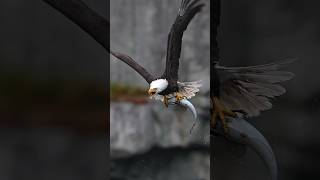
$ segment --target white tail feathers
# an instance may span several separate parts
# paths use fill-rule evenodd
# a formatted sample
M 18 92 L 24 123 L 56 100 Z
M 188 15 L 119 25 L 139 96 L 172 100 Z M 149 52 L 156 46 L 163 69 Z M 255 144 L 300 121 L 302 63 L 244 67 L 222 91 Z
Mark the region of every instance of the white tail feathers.
M 177 82 L 178 84 L 179 89 L 179 93 L 180 93 L 188 99 L 189 99 L 196 95 L 197 92 L 199 92 L 199 88 L 203 85 L 201 85 L 201 81 L 196 81 L 194 82 Z

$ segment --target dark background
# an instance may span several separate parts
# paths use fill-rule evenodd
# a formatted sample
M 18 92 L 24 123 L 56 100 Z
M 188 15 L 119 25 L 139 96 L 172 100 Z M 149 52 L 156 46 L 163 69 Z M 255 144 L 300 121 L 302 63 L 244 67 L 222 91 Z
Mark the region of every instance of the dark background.
M 257 118 L 249 119 L 266 137 L 274 149 L 279 165 L 279 180 L 320 179 L 320 169 L 318 163 L 320 159 L 320 133 L 319 129 L 320 121 L 320 78 L 318 74 L 320 63 L 320 20 L 319 1 L 275 0 L 268 1 L 258 0 L 236 1 L 222 0 L 222 12 L 221 27 L 219 31 L 219 44 L 221 52 L 221 65 L 232 66 L 239 66 L 256 65 L 295 57 L 299 60 L 285 69 L 295 73 L 296 77 L 288 82 L 283 83 L 287 90 L 286 94 L 273 101 L 274 108 L 263 113 Z M 216 142 L 217 151 L 214 163 L 215 180 L 247 179 L 269 179 L 268 172 L 257 155 L 250 150 L 245 153 L 237 147 L 231 144 L 227 144 L 223 139 Z
M 106 177 L 106 123 L 107 116 L 105 98 L 108 65 L 107 54 L 103 48 L 63 16 L 41 1 L 3 0 L 0 4 L 0 77 L 1 81 L 0 96 L 0 179 L 101 179 Z M 223 65 L 240 66 L 260 64 L 296 56 L 299 60 L 287 68 L 296 74 L 296 78 L 284 84 L 289 92 L 275 100 L 273 109 L 263 113 L 260 117 L 250 120 L 267 138 L 273 147 L 279 163 L 280 179 L 316 179 L 320 177 L 318 164 L 320 145 L 319 120 L 320 110 L 320 79 L 317 73 L 320 55 L 320 28 L 319 13 L 320 1 L 276 0 L 266 1 L 258 0 L 236 1 L 224 0 L 222 4 L 222 17 L 220 33 L 220 46 Z M 268 174 L 260 159 L 250 150 L 244 155 L 233 150 L 227 143 L 221 141 L 221 154 L 216 157 L 215 175 L 217 180 L 230 179 L 268 179 Z M 95 0 L 87 0 L 88 4 L 102 14 L 106 14 L 105 1 Z
M 84 179 L 107 179 L 107 160 L 108 152 L 107 139 L 108 133 L 107 129 L 108 109 L 106 102 L 107 98 L 109 67 L 108 55 L 104 49 L 78 27 L 58 12 L 40 0 L 35 1 L 13 0 L 2 0 L 0 4 L 0 139 L 0 179 L 40 179 L 62 179 Z M 94 0 L 85 0 L 87 4 L 106 18 L 109 12 L 108 1 Z

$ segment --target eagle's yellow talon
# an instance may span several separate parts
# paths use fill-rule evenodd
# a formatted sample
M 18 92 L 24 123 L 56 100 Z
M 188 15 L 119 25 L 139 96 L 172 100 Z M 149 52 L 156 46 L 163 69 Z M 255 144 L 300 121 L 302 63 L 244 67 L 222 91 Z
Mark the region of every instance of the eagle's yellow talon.
M 179 101 L 183 99 L 184 98 L 185 98 L 182 94 L 178 93 L 176 93 L 175 97 L 177 102 L 178 101 Z
M 225 133 L 228 133 L 229 129 L 228 125 L 226 121 L 225 116 L 235 117 L 237 116 L 236 113 L 235 113 L 228 109 L 221 103 L 217 97 L 214 97 L 213 100 L 213 110 L 211 116 L 211 127 L 214 128 L 216 124 L 217 120 L 217 117 L 221 122 Z

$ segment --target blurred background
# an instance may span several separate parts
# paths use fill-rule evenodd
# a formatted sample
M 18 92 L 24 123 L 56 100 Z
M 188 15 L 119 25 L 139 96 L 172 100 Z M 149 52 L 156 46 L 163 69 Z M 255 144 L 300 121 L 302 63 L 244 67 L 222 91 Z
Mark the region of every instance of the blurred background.
M 165 108 L 162 102 L 149 100 L 147 93 L 149 86 L 144 79 L 127 65 L 117 59 L 111 58 L 110 67 L 111 92 L 110 129 L 111 180 L 176 180 L 180 179 L 187 180 L 209 180 L 210 175 L 209 128 L 208 118 L 210 112 L 204 109 L 209 106 L 209 98 L 208 93 L 209 89 L 210 25 L 209 0 L 204 0 L 205 6 L 201 12 L 192 20 L 188 28 L 184 34 L 183 41 L 179 75 L 180 81 L 194 81 L 201 80 L 203 84 L 198 95 L 191 100 L 200 115 L 199 120 L 193 132 L 188 134 L 193 122 L 192 114 L 184 109 L 171 107 Z M 167 41 L 169 30 L 177 15 L 181 0 L 110 0 L 111 43 L 111 49 L 128 54 L 151 73 L 159 76 L 164 72 Z
M 107 54 L 103 48 L 62 15 L 41 1 L 1 0 L 0 5 L 0 77 L 1 81 L 0 98 L 0 179 L 105 179 L 107 175 L 106 133 L 108 124 L 105 120 L 108 116 L 106 101 L 108 69 Z M 273 147 L 279 163 L 279 179 L 289 180 L 302 179 L 316 179 L 320 177 L 319 167 L 320 135 L 318 130 L 320 110 L 320 79 L 317 74 L 317 68 L 320 64 L 320 24 L 318 20 L 320 2 L 314 1 L 303 2 L 295 0 L 273 0 L 267 1 L 257 0 L 237 1 L 223 0 L 222 5 L 222 15 L 219 42 L 223 66 L 241 66 L 261 64 L 293 57 L 300 59 L 286 69 L 294 72 L 296 77 L 284 85 L 288 92 L 275 100 L 273 109 L 265 112 L 259 117 L 248 120 L 263 133 Z M 200 114 L 200 120 L 191 136 L 187 134 L 192 123 L 189 112 L 182 109 L 165 109 L 161 103 L 149 101 L 144 94 L 148 86 L 144 80 L 126 65 L 112 58 L 110 67 L 111 81 L 110 138 L 112 163 L 111 170 L 112 179 L 122 180 L 127 179 L 207 179 L 209 175 L 210 155 L 208 151 L 209 131 L 204 107 L 208 107 L 207 95 L 209 78 L 209 1 L 205 0 L 207 5 L 191 23 L 184 37 L 180 76 L 182 81 L 202 80 L 204 85 L 199 96 L 192 100 Z M 179 1 L 165 0 L 111 0 L 111 47 L 123 53 L 127 53 L 153 73 L 159 74 L 163 71 L 168 30 L 177 13 Z M 217 154 L 213 162 L 215 179 L 219 180 L 242 179 L 269 179 L 267 170 L 257 155 L 250 150 L 243 151 L 223 140 L 216 140 Z M 85 0 L 87 4 L 104 16 L 108 15 L 107 1 L 95 0 Z
M 106 104 L 109 64 L 107 60 L 108 55 L 102 47 L 70 21 L 58 12 L 40 0 L 35 1 L 13 0 L 1 0 L 0 5 L 0 77 L 1 81 L 0 94 L 0 179 L 35 179 L 69 180 L 106 179 L 107 175 L 107 126 L 108 108 Z M 109 12 L 107 1 L 93 0 L 85 0 L 88 5 L 102 15 L 107 16 Z
M 273 148 L 279 164 L 279 180 L 320 179 L 320 172 L 317 163 L 320 159 L 320 133 L 318 129 L 320 125 L 320 79 L 317 73 L 320 65 L 320 32 L 319 9 L 320 1 L 272 0 L 268 1 L 258 0 L 237 1 L 223 0 L 222 5 L 221 27 L 219 31 L 219 44 L 221 52 L 221 64 L 229 66 L 242 66 L 262 64 L 294 57 L 299 59 L 285 69 L 295 73 L 296 77 L 288 82 L 284 83 L 287 93 L 273 101 L 273 109 L 262 113 L 259 117 L 248 120 L 268 139 Z M 249 149 L 245 152 L 233 145 L 217 139 L 215 146 L 217 152 L 213 163 L 214 167 L 214 180 L 229 180 L 233 179 L 242 180 L 256 179 L 263 180 L 270 179 L 267 170 L 257 155 Z

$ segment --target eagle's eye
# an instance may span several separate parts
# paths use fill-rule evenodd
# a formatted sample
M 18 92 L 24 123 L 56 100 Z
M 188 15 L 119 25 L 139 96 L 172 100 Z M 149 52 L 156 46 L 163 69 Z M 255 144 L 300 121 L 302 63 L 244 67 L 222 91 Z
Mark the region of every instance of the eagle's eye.
M 153 88 L 148 90 L 148 94 L 151 96 L 156 94 L 157 90 L 157 88 Z

